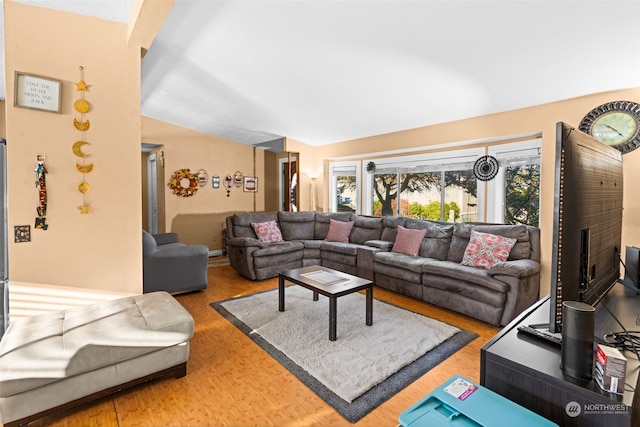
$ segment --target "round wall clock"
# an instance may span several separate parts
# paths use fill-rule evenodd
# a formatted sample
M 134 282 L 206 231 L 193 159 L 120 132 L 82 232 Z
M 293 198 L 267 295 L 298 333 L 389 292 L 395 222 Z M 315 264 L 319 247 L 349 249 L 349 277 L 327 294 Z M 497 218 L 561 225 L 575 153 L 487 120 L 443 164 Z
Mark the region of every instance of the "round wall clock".
M 599 106 L 595 108 L 586 115 L 581 122 L 579 128 L 581 131 L 591 135 L 602 142 L 615 148 L 622 152 L 623 154 L 632 151 L 640 146 L 640 104 L 628 101 L 614 101 Z

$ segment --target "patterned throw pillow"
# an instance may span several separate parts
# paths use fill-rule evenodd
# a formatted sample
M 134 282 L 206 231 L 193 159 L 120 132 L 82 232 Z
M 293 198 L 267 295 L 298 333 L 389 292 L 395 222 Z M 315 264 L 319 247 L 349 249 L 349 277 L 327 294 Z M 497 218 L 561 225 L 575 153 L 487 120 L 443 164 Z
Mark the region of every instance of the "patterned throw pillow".
M 330 219 L 330 223 L 328 232 L 325 241 L 329 241 L 338 242 L 348 243 L 349 239 L 350 233 L 354 225 L 354 221 L 347 222 Z
M 512 248 L 518 239 L 512 238 L 508 238 L 503 236 L 479 232 L 472 230 L 469 242 L 465 250 L 461 264 L 464 265 L 488 269 L 497 263 L 506 261 Z
M 392 252 L 400 253 L 413 256 L 417 256 L 426 231 L 425 229 L 408 229 L 398 224 L 397 231 L 397 235 L 392 248 Z
M 271 243 L 278 242 L 283 240 L 281 232 L 277 224 L 274 220 L 258 223 L 250 223 L 255 232 L 259 240 L 264 243 Z

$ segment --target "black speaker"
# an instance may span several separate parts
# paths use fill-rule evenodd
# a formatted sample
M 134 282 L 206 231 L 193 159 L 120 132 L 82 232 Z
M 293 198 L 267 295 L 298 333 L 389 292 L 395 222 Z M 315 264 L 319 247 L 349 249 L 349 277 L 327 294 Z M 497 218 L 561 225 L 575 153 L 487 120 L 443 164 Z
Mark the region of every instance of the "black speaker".
M 595 309 L 590 305 L 581 302 L 573 301 L 563 302 L 562 313 L 562 337 L 561 360 L 561 368 L 563 372 L 572 377 L 579 379 L 592 379 L 594 356 L 594 329 Z

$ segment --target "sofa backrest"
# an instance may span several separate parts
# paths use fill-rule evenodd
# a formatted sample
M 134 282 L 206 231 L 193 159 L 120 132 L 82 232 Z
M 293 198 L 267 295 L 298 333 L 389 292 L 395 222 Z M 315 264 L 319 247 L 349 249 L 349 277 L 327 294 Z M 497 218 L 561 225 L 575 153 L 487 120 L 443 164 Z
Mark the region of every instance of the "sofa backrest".
M 276 221 L 278 220 L 278 213 L 274 211 L 272 212 L 264 212 L 260 213 L 252 212 L 234 214 L 231 219 L 233 237 L 247 237 L 257 239 L 257 235 L 250 223 L 257 223 L 269 221 L 271 220 Z
M 328 232 L 331 219 L 348 222 L 352 220 L 352 214 L 349 212 L 340 212 L 336 213 L 324 212 L 316 212 L 315 221 L 315 240 L 324 240 L 326 237 Z
M 399 225 L 404 226 L 406 219 L 405 217 L 397 216 L 383 216 L 383 231 L 381 236 L 381 240 L 390 242 L 394 242 L 396 238 L 397 234 L 397 228 Z
M 466 248 L 469 242 L 472 229 L 473 230 L 480 232 L 493 234 L 517 239 L 516 243 L 510 252 L 508 260 L 529 259 L 536 259 L 531 256 L 537 256 L 539 262 L 539 229 L 522 225 L 485 224 L 469 223 L 456 223 L 453 230 L 453 234 L 447 257 L 448 261 L 461 262 Z M 532 242 L 530 232 L 538 236 L 534 251 L 532 253 Z
M 315 224 L 316 212 L 312 211 L 306 212 L 279 211 L 278 214 L 278 218 L 279 226 L 283 235 L 283 239 L 288 241 L 295 240 L 311 240 L 315 239 Z
M 428 257 L 440 260 L 446 260 L 453 234 L 454 225 L 450 223 L 446 223 L 435 221 L 407 218 L 405 221 L 404 227 L 408 229 L 426 229 L 425 234 L 419 250 L 418 255 L 422 257 Z
M 383 227 L 383 219 L 379 217 L 368 217 L 357 215 L 353 215 L 351 220 L 354 220 L 354 226 L 352 229 L 348 240 L 352 243 L 363 245 L 370 240 L 380 240 L 382 235 Z

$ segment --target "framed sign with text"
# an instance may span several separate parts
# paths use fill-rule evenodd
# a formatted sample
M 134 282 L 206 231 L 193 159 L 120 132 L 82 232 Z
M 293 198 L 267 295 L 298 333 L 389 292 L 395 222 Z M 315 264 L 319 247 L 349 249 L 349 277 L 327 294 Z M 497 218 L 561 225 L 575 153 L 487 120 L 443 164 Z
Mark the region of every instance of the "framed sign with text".
M 61 107 L 61 81 L 38 76 L 17 72 L 15 74 L 15 87 L 14 106 L 19 107 L 42 110 L 60 113 Z

